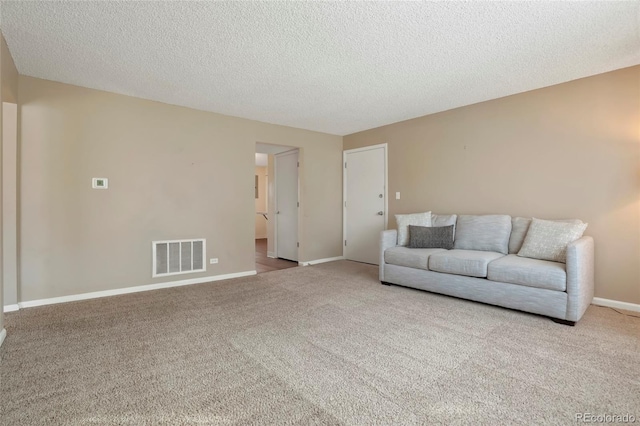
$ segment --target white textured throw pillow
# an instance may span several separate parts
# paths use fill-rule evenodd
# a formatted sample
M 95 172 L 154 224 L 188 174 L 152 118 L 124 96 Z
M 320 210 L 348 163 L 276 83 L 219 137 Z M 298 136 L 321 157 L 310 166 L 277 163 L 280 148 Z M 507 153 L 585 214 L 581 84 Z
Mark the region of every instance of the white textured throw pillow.
M 581 238 L 588 225 L 587 223 L 568 223 L 544 220 L 533 218 L 521 248 L 517 255 L 523 257 L 566 263 L 566 257 L 567 245 L 576 240 Z
M 509 254 L 517 254 L 521 248 L 532 220 L 532 218 L 518 217 L 512 217 L 512 228 L 509 243 Z M 553 222 L 562 222 L 579 224 L 584 223 L 578 219 L 554 219 Z
M 423 213 L 409 214 L 400 215 L 400 214 L 395 215 L 397 225 L 398 237 L 397 244 L 401 246 L 406 246 L 409 241 L 409 234 L 408 227 L 409 225 L 430 227 L 432 225 L 431 220 L 431 211 Z

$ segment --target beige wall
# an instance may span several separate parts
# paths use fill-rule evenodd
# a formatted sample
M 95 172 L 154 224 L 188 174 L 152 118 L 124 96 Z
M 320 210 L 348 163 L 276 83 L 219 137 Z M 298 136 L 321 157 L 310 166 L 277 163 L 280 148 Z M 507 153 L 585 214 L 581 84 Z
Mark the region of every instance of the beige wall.
M 337 256 L 341 254 L 341 137 L 220 115 L 28 77 L 20 76 L 21 142 L 21 295 L 23 301 L 133 286 L 157 282 L 254 270 L 254 228 L 255 216 L 254 179 L 256 142 L 296 146 L 301 148 L 301 204 L 303 223 L 301 239 L 302 259 L 307 260 Z M 191 238 L 207 238 L 207 257 L 219 257 L 219 265 L 207 265 L 207 272 L 151 280 L 151 240 Z M 91 177 L 109 177 L 109 190 L 91 190 Z
M 261 212 L 267 213 L 267 200 L 268 196 L 267 191 L 267 166 L 259 167 L 255 167 L 255 176 L 258 176 L 258 193 L 259 197 L 255 199 L 255 209 L 256 213 Z M 267 221 L 264 216 L 260 214 L 255 214 L 255 238 L 260 239 L 267 238 Z
M 387 142 L 389 146 L 389 208 L 391 214 L 431 210 L 443 213 L 482 214 L 497 213 L 544 218 L 579 218 L 590 223 L 586 234 L 594 236 L 596 244 L 596 297 L 640 304 L 640 67 L 634 67 L 390 125 L 344 137 L 344 148 L 349 149 Z M 395 200 L 395 191 L 401 191 L 401 200 Z M 388 226 L 395 227 L 392 219 Z

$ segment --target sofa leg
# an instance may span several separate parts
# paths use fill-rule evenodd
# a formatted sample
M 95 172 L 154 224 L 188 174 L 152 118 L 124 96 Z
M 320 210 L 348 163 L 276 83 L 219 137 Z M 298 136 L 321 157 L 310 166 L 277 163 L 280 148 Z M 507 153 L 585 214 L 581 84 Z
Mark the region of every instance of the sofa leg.
M 393 284 L 383 281 L 381 281 L 381 284 L 388 286 L 390 286 Z
M 562 319 L 555 318 L 551 318 L 554 322 L 559 324 L 571 326 L 575 326 L 576 322 L 574 321 L 570 321 Z

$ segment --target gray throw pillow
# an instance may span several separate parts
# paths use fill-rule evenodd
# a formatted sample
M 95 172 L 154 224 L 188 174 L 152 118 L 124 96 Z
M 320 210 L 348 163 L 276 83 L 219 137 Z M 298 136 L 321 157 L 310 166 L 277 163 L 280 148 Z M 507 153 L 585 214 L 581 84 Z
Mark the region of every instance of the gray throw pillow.
M 589 224 L 583 223 L 571 223 L 550 221 L 533 218 L 521 249 L 517 254 L 517 256 L 566 263 L 566 253 L 567 245 L 580 238 Z
M 453 240 L 454 225 L 439 227 L 428 227 L 409 225 L 409 248 L 434 248 L 453 249 Z

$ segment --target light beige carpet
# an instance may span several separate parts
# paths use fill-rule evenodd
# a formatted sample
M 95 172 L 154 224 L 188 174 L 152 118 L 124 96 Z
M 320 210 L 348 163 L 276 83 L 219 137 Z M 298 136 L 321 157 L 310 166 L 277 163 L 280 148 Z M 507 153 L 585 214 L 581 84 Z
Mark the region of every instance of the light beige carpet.
M 8 336 L 0 351 L 0 425 L 61 424 L 390 424 L 575 424 L 576 413 L 640 415 L 640 319 L 624 316 L 610 309 L 592 306 L 576 327 L 562 326 L 545 318 L 405 288 L 379 285 L 375 266 L 344 261 L 261 274 L 253 277 L 23 310 L 5 315 Z

